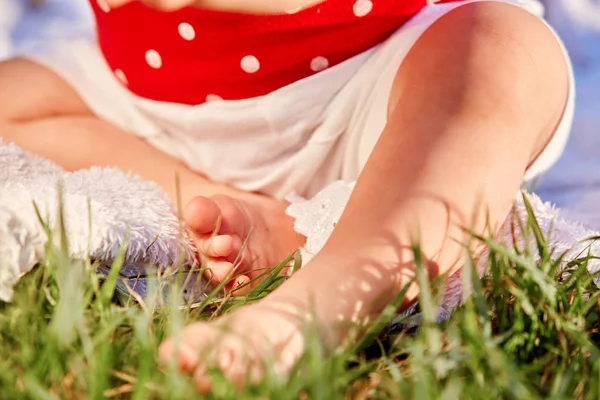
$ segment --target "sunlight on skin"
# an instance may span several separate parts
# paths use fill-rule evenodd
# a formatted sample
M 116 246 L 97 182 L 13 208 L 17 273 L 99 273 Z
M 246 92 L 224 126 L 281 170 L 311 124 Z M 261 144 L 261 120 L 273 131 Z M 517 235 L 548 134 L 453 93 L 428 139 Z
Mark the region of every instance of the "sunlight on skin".
M 374 277 L 378 279 L 382 279 L 383 277 L 383 276 L 380 271 L 376 268 L 371 266 L 366 266 L 364 269 L 364 271 L 370 274 Z
M 353 289 L 355 286 L 356 277 L 352 276 L 350 276 L 345 279 L 347 280 L 342 281 L 339 287 L 340 292 L 347 292 Z
M 186 355 L 197 358 L 207 353 L 207 366 L 221 368 L 235 365 L 234 371 L 227 371 L 230 375 L 245 371 L 244 364 L 248 364 L 253 380 L 261 372 L 261 356 L 271 356 L 280 363 L 282 374 L 289 371 L 304 347 L 304 342 L 297 325 L 303 320 L 325 322 L 326 334 L 343 336 L 351 324 L 338 329 L 326 324 L 338 317 L 367 321 L 385 306 L 403 285 L 415 277 L 411 253 L 400 245 L 411 243 L 405 231 L 393 231 L 419 213 L 424 227 L 434 233 L 448 227 L 447 218 L 434 207 L 423 205 L 420 197 L 427 188 L 416 185 L 416 181 L 429 181 L 429 190 L 439 194 L 438 199 L 457 206 L 466 216 L 476 200 L 465 199 L 450 190 L 457 187 L 461 195 L 471 196 L 475 190 L 473 182 L 492 182 L 487 189 L 510 195 L 505 199 L 509 205 L 525 166 L 524 153 L 532 147 L 526 140 L 537 127 L 522 124 L 530 120 L 543 120 L 540 110 L 551 109 L 552 93 L 561 87 L 551 84 L 560 81 L 560 75 L 545 78 L 542 85 L 534 89 L 535 96 L 528 97 L 528 85 L 521 82 L 538 82 L 535 78 L 544 72 L 536 69 L 534 77 L 521 69 L 514 73 L 512 58 L 507 61 L 502 47 L 514 49 L 512 56 L 519 56 L 519 46 L 502 46 L 492 49 L 491 65 L 482 65 L 494 75 L 494 85 L 484 89 L 483 105 L 490 94 L 500 94 L 514 82 L 520 87 L 518 99 L 527 98 L 519 104 L 527 118 L 505 119 L 495 121 L 493 117 L 506 108 L 504 102 L 492 101 L 491 110 L 477 109 L 462 120 L 459 114 L 447 119 L 448 104 L 438 104 L 441 99 L 449 96 L 451 108 L 458 104 L 456 92 L 439 93 L 446 87 L 445 83 L 469 83 L 461 80 L 461 71 L 469 71 L 465 76 L 473 76 L 478 71 L 460 63 L 469 58 L 459 56 L 460 46 L 447 46 L 447 40 L 466 26 L 475 25 L 457 21 L 453 28 L 437 33 L 445 42 L 426 57 L 416 57 L 421 63 L 406 62 L 408 78 L 397 93 L 408 97 L 400 109 L 406 118 L 397 121 L 396 126 L 411 126 L 415 130 L 409 139 L 389 135 L 370 159 L 376 163 L 364 169 L 368 177 L 358 184 L 350 214 L 355 218 L 339 224 L 335 233 L 348 232 L 329 252 L 329 256 L 319 258 L 278 290 L 258 307 L 248 306 L 215 323 L 188 327 L 186 346 L 194 346 Z M 544 37 L 534 29 L 523 31 L 519 27 L 533 27 L 533 23 L 498 5 L 487 4 L 481 7 L 496 15 L 504 15 L 508 21 L 518 21 L 508 31 L 515 35 L 509 40 L 523 40 L 527 61 L 535 60 L 537 65 L 559 65 L 556 57 L 547 60 L 539 56 L 539 49 L 546 47 Z M 462 245 L 443 247 L 440 243 L 464 236 L 460 230 L 441 238 L 423 233 L 424 253 L 431 258 L 426 264 L 432 277 L 451 268 L 464 250 Z M 493 171 L 482 175 L 476 167 L 483 158 L 491 165 L 502 165 L 502 171 Z M 506 210 L 502 203 L 492 203 L 492 221 L 499 219 Z M 513 185 L 500 189 L 508 170 L 517 169 L 517 178 L 512 178 Z M 434 73 L 440 72 L 439 65 L 444 65 L 442 80 L 427 74 L 428 60 L 432 60 Z M 196 369 L 195 376 L 198 382 L 207 372 L 197 361 L 187 369 Z M 422 118 L 422 110 L 437 110 L 439 118 Z M 291 2 L 262 0 L 270 5 L 291 7 Z M 457 59 L 441 60 L 437 57 L 448 49 Z M 359 280 L 349 279 L 344 291 L 339 281 L 352 274 Z M 354 290 L 370 282 L 377 290 L 364 291 Z M 98 129 L 104 139 L 111 128 L 99 124 Z M 230 340 L 209 341 L 208 336 L 215 333 Z M 469 54 L 477 55 L 476 41 L 470 40 Z M 419 292 L 414 284 L 407 297 L 414 300 Z M 392 187 L 382 190 L 382 182 L 395 182 L 397 191 Z M 411 207 L 403 196 L 415 196 L 415 205 Z M 234 0 L 213 0 L 218 5 L 233 4 Z M 119 148 L 129 148 L 128 158 L 133 151 L 118 137 Z M 503 38 L 501 25 L 492 36 Z M 24 137 L 24 129 L 13 131 L 16 137 Z M 229 326 L 228 330 L 216 331 L 217 324 Z M 488 19 L 478 25 L 495 27 Z M 151 167 L 156 167 L 158 155 L 153 155 Z M 510 79 L 498 82 L 508 70 Z M 426 168 L 422 164 L 437 164 L 438 168 Z M 237 0 L 246 4 L 260 4 L 247 0 Z M 38 133 L 26 126 L 36 134 L 34 142 L 40 142 Z M 81 125 L 83 133 L 90 131 L 86 125 Z M 60 143 L 71 142 L 60 135 Z M 419 90 L 411 90 L 410 84 L 417 85 Z M 530 65 L 515 59 L 517 65 Z M 49 134 L 44 122 L 45 138 Z M 273 313 L 276 306 L 283 312 Z M 210 5 L 212 0 L 204 0 L 204 4 Z M 529 38 L 534 42 L 533 46 L 525 40 Z M 435 89 L 434 97 L 427 89 Z M 73 121 L 66 119 L 70 129 Z M 63 135 L 63 125 L 57 130 Z M 319 310 L 315 317 L 311 309 Z M 72 153 L 61 148 L 61 153 Z M 400 248 L 402 252 L 390 250 Z M 418 51 L 422 46 L 413 47 Z
M 392 93 L 388 123 L 359 178 L 356 187 L 336 228 L 323 249 L 302 269 L 262 301 L 230 314 L 216 324 L 229 323 L 232 329 L 254 341 L 268 335 L 270 356 L 280 356 L 284 353 L 297 356 L 304 351 L 302 339 L 295 348 L 288 343 L 290 329 L 300 330 L 297 319 L 292 321 L 269 308 L 276 304 L 287 304 L 292 315 L 302 316 L 312 310 L 327 350 L 337 346 L 351 333 L 349 324 L 334 323 L 341 316 L 354 322 L 374 318 L 416 275 L 412 243 L 421 243 L 422 265 L 430 279 L 451 271 L 464 254 L 467 235 L 462 228 L 475 220 L 474 232 L 485 233 L 488 220 L 493 227 L 499 225 L 509 212 L 527 165 L 548 138 L 561 114 L 566 96 L 566 77 L 564 65 L 556 62 L 563 54 L 547 27 L 522 10 L 500 3 L 481 2 L 459 8 L 433 25 L 411 50 L 398 74 Z M 481 198 L 486 200 L 487 218 L 469 218 Z M 418 285 L 412 284 L 400 308 L 404 309 L 418 298 Z M 214 323 L 186 328 L 201 334 L 213 331 Z M 531 65 L 532 58 L 545 65 L 557 65 L 543 74 Z M 421 118 L 423 110 L 437 109 L 436 118 Z M 378 290 L 357 290 L 364 281 Z M 195 339 L 189 342 L 201 349 L 207 345 Z M 411 134 L 400 134 L 405 126 L 411 126 Z M 381 277 L 368 270 L 365 266 L 375 267 Z M 517 33 L 522 46 L 513 46 Z M 481 168 L 481 159 L 486 159 L 487 167 Z M 394 181 L 383 190 L 382 184 Z M 525 111 L 532 118 L 522 118 Z M 169 348 L 162 352 L 168 357 Z
M 355 303 L 355 307 L 354 312 L 351 317 L 351 319 L 350 319 L 352 323 L 357 323 L 361 314 L 361 312 L 363 308 L 364 303 L 360 300 Z
M 368 282 L 364 281 L 360 283 L 360 287 L 362 291 L 367 292 L 371 292 L 373 290 L 371 285 Z
M 358 332 L 381 311 L 404 285 L 413 279 L 415 274 L 413 249 L 409 246 L 395 246 L 399 236 L 383 233 L 378 236 L 370 235 L 368 239 L 362 241 L 364 253 L 356 254 L 352 251 L 321 253 L 282 286 L 263 301 L 239 311 L 216 322 L 217 326 L 226 326 L 230 328 L 221 332 L 235 340 L 218 341 L 207 346 L 194 340 L 186 342 L 199 346 L 198 350 L 210 349 L 208 356 L 201 362 L 220 368 L 236 386 L 245 382 L 241 377 L 259 377 L 265 367 L 263 363 L 272 360 L 284 372 L 289 370 L 305 347 L 301 326 L 316 326 L 328 350 L 347 340 L 353 340 Z M 191 360 L 181 362 L 185 370 L 193 371 L 200 361 L 197 354 L 189 354 L 198 351 L 191 347 L 181 358 Z M 197 332 L 184 335 L 188 337 L 207 337 L 213 324 L 195 324 Z M 404 306 L 408 305 L 418 294 L 418 287 L 413 283 Z M 425 265 L 433 276 L 440 272 L 437 263 L 426 260 Z M 205 385 L 204 372 L 195 371 L 200 391 Z M 220 348 L 228 355 L 215 358 L 209 354 Z M 233 362 L 230 356 L 232 352 L 236 353 Z M 445 212 L 449 211 L 446 207 L 440 207 Z M 162 355 L 169 351 L 162 348 Z M 436 254 L 443 253 L 439 249 Z

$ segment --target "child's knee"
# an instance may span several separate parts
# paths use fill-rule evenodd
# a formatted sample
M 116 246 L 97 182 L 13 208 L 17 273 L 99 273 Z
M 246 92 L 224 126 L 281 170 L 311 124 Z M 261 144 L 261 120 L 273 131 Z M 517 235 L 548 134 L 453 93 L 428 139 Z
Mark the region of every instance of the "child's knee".
M 409 96 L 408 91 L 432 98 L 447 97 L 446 106 L 454 112 L 466 110 L 492 110 L 505 121 L 514 121 L 524 128 L 519 131 L 541 132 L 546 125 L 558 122 L 566 101 L 568 90 L 568 72 L 565 54 L 553 32 L 537 17 L 524 10 L 512 5 L 496 2 L 477 2 L 461 6 L 450 12 L 431 26 L 417 42 L 400 68 L 395 86 L 398 98 Z
M 500 93 L 507 90 L 506 95 L 514 100 L 529 103 L 536 98 L 538 103 L 547 101 L 550 106 L 553 101 L 555 106 L 564 104 L 568 83 L 568 72 L 565 54 L 559 43 L 555 34 L 536 16 L 525 10 L 513 5 L 497 2 L 484 1 L 471 3 L 458 8 L 439 21 L 438 32 L 450 50 L 456 52 L 453 61 L 467 71 L 483 85 L 487 84 L 492 85 L 488 88 Z
M 513 5 L 496 2 L 480 2 L 463 6 L 463 15 L 457 14 L 456 19 L 464 18 L 462 24 L 470 24 L 474 37 L 470 55 L 467 59 L 473 66 L 474 76 L 480 78 L 485 90 L 496 93 L 495 100 L 500 113 L 503 109 L 510 113 L 516 127 L 523 127 L 520 133 L 530 135 L 533 142 L 533 153 L 540 151 L 552 136 L 563 114 L 569 93 L 569 73 L 567 56 L 556 35 L 541 19 L 525 10 Z

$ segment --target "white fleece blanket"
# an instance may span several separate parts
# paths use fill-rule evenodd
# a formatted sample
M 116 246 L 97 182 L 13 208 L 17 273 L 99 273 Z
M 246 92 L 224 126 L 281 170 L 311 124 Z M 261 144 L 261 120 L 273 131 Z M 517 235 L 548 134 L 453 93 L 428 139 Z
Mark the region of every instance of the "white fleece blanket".
M 166 194 L 156 185 L 113 168 L 97 168 L 71 173 L 65 172 L 55 164 L 24 152 L 14 144 L 6 145 L 0 139 L 0 300 L 10 301 L 13 293 L 13 287 L 24 274 L 45 258 L 45 248 L 48 238 L 34 206 L 36 205 L 43 220 L 54 231 L 53 239 L 56 245 L 60 246 L 59 221 L 59 198 L 62 197 L 65 224 L 70 255 L 75 258 L 85 259 L 89 256 L 93 259 L 111 263 L 128 234 L 128 244 L 126 258 L 128 264 L 138 264 L 142 262 L 166 266 L 175 264 L 184 253 L 188 262 L 193 262 L 193 252 L 186 238 L 182 237 L 179 223 Z M 62 196 L 59 196 L 59 182 L 63 187 Z
M 189 264 L 194 261 L 194 252 L 188 240 L 180 234 L 180 226 L 166 194 L 156 185 L 113 168 L 93 168 L 72 173 L 63 171 L 53 163 L 26 153 L 13 144 L 6 145 L 0 141 L 0 300 L 11 301 L 15 283 L 38 263 L 44 261 L 47 235 L 35 209 L 34 204 L 52 232 L 59 232 L 59 182 L 62 186 L 63 218 L 67 235 L 70 255 L 75 258 L 90 257 L 110 265 L 128 234 L 127 264 L 135 264 L 141 262 L 164 265 L 176 264 L 183 252 Z M 308 237 L 305 255 L 309 256 L 319 251 L 327 239 L 346 204 L 353 187 L 352 183 L 334 182 L 311 200 L 295 197 L 288 211 L 295 218 L 297 230 Z M 534 195 L 528 195 L 543 231 L 550 234 L 550 241 L 557 255 L 566 251 L 565 264 L 578 256 L 591 244 L 584 240 L 599 233 L 584 228 L 580 224 L 564 220 L 557 209 L 543 203 Z M 440 316 L 444 318 L 460 302 L 462 295 L 459 279 L 450 279 Z M 497 238 L 512 240 L 510 217 Z M 516 209 L 518 218 L 525 218 L 524 202 L 519 194 Z M 594 273 L 600 269 L 599 261 L 589 262 L 589 270 Z M 592 243 L 592 253 L 600 255 L 600 244 Z M 54 234 L 52 239 L 59 246 L 60 235 Z

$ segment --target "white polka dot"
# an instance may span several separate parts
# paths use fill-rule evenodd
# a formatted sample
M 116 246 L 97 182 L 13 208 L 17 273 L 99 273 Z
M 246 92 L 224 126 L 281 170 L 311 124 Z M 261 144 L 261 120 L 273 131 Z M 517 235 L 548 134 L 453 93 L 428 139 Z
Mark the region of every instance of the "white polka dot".
M 353 11 L 356 17 L 363 17 L 367 15 L 372 11 L 373 7 L 373 2 L 370 0 L 358 0 L 354 3 L 353 7 Z
M 123 85 L 128 85 L 128 81 L 125 74 L 124 73 L 121 69 L 116 69 L 114 72 L 115 75 Z
M 248 73 L 253 73 L 257 72 L 260 68 L 260 62 L 255 56 L 249 55 L 242 58 L 241 62 L 241 66 L 242 70 Z
M 106 1 L 107 0 L 97 0 L 97 3 L 99 7 L 103 12 L 107 13 L 110 11 L 110 7 Z
M 146 52 L 145 57 L 146 61 L 150 67 L 157 69 L 161 68 L 162 64 L 162 59 L 159 53 L 155 50 L 151 49 Z
M 312 71 L 317 72 L 321 71 L 329 67 L 329 62 L 327 58 L 321 56 L 317 56 L 319 57 L 316 57 L 311 60 L 310 67 Z
M 206 101 L 209 102 L 215 101 L 219 101 L 223 100 L 223 98 L 217 95 L 213 94 L 210 94 L 206 96 Z
M 186 40 L 190 41 L 194 39 L 196 37 L 196 33 L 192 25 L 188 24 L 190 23 L 180 23 L 178 27 L 178 31 L 181 37 Z

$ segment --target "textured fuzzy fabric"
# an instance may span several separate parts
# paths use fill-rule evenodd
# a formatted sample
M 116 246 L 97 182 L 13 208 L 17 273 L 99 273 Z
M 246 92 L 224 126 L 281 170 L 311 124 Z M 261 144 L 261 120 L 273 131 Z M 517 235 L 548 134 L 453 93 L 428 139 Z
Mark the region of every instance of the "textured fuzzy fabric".
M 42 218 L 55 233 L 52 238 L 58 245 L 59 183 L 63 186 L 62 195 L 65 226 L 68 238 L 69 254 L 75 258 L 91 258 L 108 262 L 112 261 L 128 234 L 127 262 L 132 264 L 142 262 L 164 265 L 174 264 L 185 253 L 189 262 L 193 262 L 193 250 L 186 238 L 180 234 L 180 225 L 166 194 L 156 185 L 113 168 L 94 168 L 71 173 L 63 171 L 55 164 L 24 152 L 13 144 L 7 145 L 0 142 L 0 300 L 11 301 L 13 285 L 38 262 L 43 261 L 47 236 L 35 211 L 34 202 L 39 210 Z

